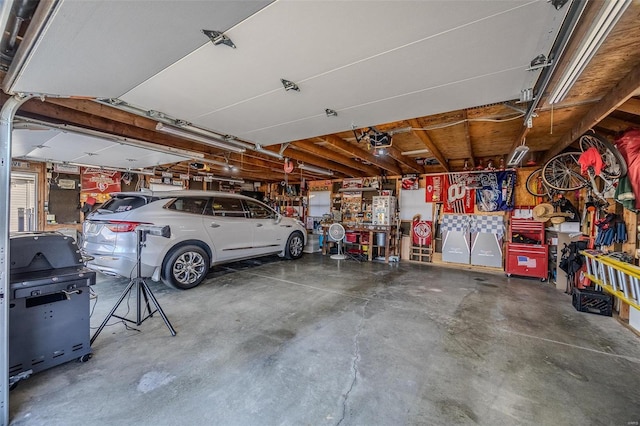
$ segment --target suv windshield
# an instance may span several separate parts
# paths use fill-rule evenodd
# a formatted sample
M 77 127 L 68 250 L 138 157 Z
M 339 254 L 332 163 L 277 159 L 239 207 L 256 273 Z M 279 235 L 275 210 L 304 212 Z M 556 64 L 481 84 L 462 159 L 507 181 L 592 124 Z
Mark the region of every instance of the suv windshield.
M 144 206 L 147 202 L 144 197 L 130 196 L 117 196 L 105 202 L 100 208 L 102 210 L 107 210 L 113 213 L 129 211 Z

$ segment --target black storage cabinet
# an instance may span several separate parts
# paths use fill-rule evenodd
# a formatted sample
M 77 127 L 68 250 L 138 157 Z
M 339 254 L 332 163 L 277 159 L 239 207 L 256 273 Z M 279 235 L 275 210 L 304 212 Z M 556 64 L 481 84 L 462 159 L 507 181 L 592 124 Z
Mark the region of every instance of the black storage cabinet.
M 75 359 L 85 361 L 91 356 L 89 312 L 89 286 L 95 284 L 95 272 L 85 268 L 79 249 L 72 238 L 54 232 L 46 233 L 16 233 L 10 235 L 10 257 L 9 370 L 10 384 L 35 373 Z

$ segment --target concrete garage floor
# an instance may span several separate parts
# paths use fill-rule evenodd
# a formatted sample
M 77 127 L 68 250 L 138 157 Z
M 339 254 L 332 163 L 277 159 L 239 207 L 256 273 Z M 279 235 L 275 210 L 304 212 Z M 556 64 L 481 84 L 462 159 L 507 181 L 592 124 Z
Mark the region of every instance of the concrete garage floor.
M 333 260 L 315 253 L 293 262 L 273 258 L 232 264 L 212 270 L 207 282 L 190 291 L 173 291 L 158 283 L 149 283 L 178 334 L 173 338 L 158 314 L 133 331 L 118 323 L 105 329 L 93 344 L 94 358 L 86 363 L 70 362 L 25 379 L 10 395 L 10 408 L 13 425 L 442 425 L 460 424 L 515 425 L 637 424 L 640 419 L 640 338 L 611 318 L 576 312 L 565 294 L 540 281 L 510 278 L 500 275 L 405 263 L 389 264 Z M 100 324 L 128 282 L 99 276 L 95 289 L 99 296 L 91 321 L 94 327 Z

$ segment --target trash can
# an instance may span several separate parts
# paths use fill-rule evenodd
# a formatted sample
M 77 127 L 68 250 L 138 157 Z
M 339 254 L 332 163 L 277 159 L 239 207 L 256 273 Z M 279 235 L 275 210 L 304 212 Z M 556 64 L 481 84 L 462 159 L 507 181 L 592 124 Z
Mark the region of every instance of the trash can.
M 386 233 L 382 233 L 382 232 L 380 233 L 376 233 L 376 245 L 379 246 L 384 247 L 385 245 L 386 237 Z
M 11 386 L 35 373 L 72 360 L 87 361 L 91 355 L 90 340 L 90 323 L 89 286 L 95 284 L 95 272 L 84 267 L 84 263 L 78 247 L 72 238 L 53 232 L 20 232 L 10 235 L 9 338 L 9 382 Z

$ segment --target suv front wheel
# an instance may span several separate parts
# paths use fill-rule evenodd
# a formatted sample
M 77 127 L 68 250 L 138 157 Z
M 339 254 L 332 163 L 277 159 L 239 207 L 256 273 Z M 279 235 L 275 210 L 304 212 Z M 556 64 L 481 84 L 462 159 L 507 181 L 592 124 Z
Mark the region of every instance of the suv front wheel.
M 288 259 L 297 259 L 301 257 L 303 253 L 304 245 L 304 237 L 300 232 L 296 231 L 291 234 L 288 239 L 285 249 L 285 257 Z
M 209 270 L 210 262 L 209 257 L 204 249 L 196 245 L 187 245 L 178 248 L 173 251 L 165 261 L 163 269 L 163 282 L 167 285 L 173 288 L 185 290 L 195 287 L 203 281 Z

